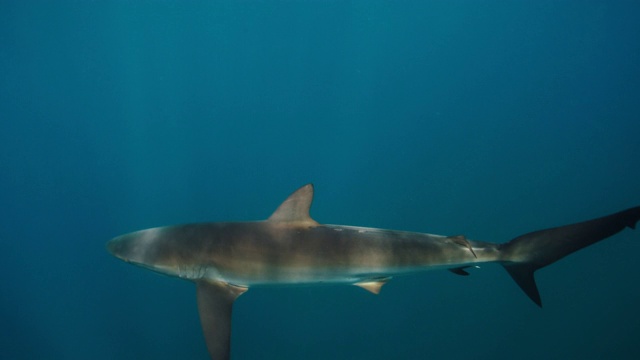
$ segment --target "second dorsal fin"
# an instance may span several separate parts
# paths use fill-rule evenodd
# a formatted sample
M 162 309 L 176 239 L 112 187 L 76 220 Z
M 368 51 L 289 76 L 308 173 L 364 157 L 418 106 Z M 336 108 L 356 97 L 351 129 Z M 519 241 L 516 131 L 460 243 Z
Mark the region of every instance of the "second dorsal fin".
M 291 194 L 276 210 L 268 219 L 269 222 L 295 223 L 303 225 L 314 226 L 319 224 L 309 216 L 309 211 L 313 198 L 314 189 L 312 184 L 308 184 L 303 186 Z
M 458 235 L 456 236 L 451 236 L 447 237 L 447 239 L 460 246 L 466 247 L 473 255 L 477 260 L 477 256 L 473 249 L 471 244 L 466 238 L 464 235 Z

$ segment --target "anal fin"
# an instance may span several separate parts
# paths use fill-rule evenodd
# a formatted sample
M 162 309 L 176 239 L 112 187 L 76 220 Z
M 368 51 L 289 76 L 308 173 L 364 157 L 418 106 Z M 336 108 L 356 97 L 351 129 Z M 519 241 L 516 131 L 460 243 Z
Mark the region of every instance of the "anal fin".
M 209 353 L 212 359 L 217 360 L 228 360 L 230 357 L 230 343 L 231 329 L 232 309 L 233 303 L 238 296 L 247 291 L 246 287 L 235 286 L 224 282 L 202 280 L 197 282 L 197 300 L 201 323 L 205 339 Z
M 470 275 L 470 273 L 464 270 L 470 266 L 464 266 L 462 267 L 453 268 L 447 269 L 451 272 L 457 275 L 466 276 Z
M 453 268 L 446 269 L 453 273 L 459 275 L 463 276 L 467 276 L 471 274 L 464 269 L 471 268 L 475 268 L 479 269 L 481 267 L 474 265 L 467 265 L 469 266 L 464 266 Z

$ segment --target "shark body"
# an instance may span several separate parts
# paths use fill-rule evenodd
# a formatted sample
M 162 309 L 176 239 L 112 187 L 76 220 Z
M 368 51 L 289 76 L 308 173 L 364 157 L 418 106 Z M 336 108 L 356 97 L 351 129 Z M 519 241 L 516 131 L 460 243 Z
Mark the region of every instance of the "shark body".
M 119 236 L 108 242 L 107 248 L 115 256 L 125 261 L 165 274 L 193 281 L 197 287 L 197 300 L 201 323 L 209 354 L 213 360 L 229 359 L 232 305 L 236 298 L 254 285 L 340 283 L 356 285 L 376 294 L 391 277 L 401 274 L 434 269 L 447 269 L 458 275 L 469 275 L 464 269 L 481 263 L 494 262 L 502 264 L 523 291 L 538 305 L 542 304 L 534 278 L 534 271 L 580 249 L 617 233 L 627 227 L 634 228 L 640 217 L 640 206 L 607 216 L 579 223 L 528 233 L 503 244 L 469 240 L 463 236 L 447 236 L 361 227 L 320 224 L 310 217 L 309 211 L 313 197 L 313 186 L 309 183 L 291 194 L 266 221 L 189 224 L 148 229 Z

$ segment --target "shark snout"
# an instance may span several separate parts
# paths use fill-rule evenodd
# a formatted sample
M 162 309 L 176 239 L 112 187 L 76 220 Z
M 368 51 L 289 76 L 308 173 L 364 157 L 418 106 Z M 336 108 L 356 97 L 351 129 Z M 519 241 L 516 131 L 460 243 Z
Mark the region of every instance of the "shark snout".
M 122 260 L 139 265 L 148 266 L 152 266 L 161 259 L 157 256 L 161 253 L 162 247 L 158 242 L 158 235 L 159 233 L 157 229 L 149 229 L 126 234 L 116 237 L 107 242 L 106 247 L 109 252 L 114 256 Z
M 117 237 L 108 241 L 106 245 L 107 250 L 114 256 L 119 258 L 123 260 L 126 260 L 124 256 L 123 255 L 125 246 L 125 242 L 123 238 L 121 237 Z
M 143 230 L 138 232 L 130 233 L 116 237 L 107 242 L 106 247 L 109 252 L 114 256 L 122 260 L 129 262 L 143 262 L 147 246 L 144 245 L 148 240 Z
M 176 272 L 175 259 L 173 255 L 173 248 L 167 245 L 162 236 L 162 231 L 157 228 L 153 228 L 122 235 L 112 239 L 106 243 L 107 250 L 114 256 L 128 263 L 162 273 L 172 275 Z M 167 243 L 171 246 L 171 241 Z

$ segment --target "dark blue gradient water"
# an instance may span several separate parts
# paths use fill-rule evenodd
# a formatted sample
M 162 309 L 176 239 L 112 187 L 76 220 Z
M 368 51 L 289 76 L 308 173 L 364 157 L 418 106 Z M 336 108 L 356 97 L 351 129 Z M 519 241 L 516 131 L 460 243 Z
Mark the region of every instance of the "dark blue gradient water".
M 5 1 L 0 4 L 0 279 L 0 358 L 12 359 L 208 359 L 198 320 L 193 284 L 127 265 L 105 251 L 106 240 L 132 230 L 186 222 L 265 219 L 292 190 L 310 181 L 317 187 L 312 216 L 320 222 L 410 230 L 504 242 L 527 231 L 579 221 L 640 205 L 640 6 L 634 1 L 287 1 Z M 233 359 L 637 359 L 640 319 L 637 262 L 640 252 L 640 232 L 627 230 L 536 273 L 545 308 L 539 310 L 497 265 L 474 269 L 468 278 L 441 271 L 394 278 L 377 297 L 352 286 L 253 288 L 235 303 L 233 338 Z

